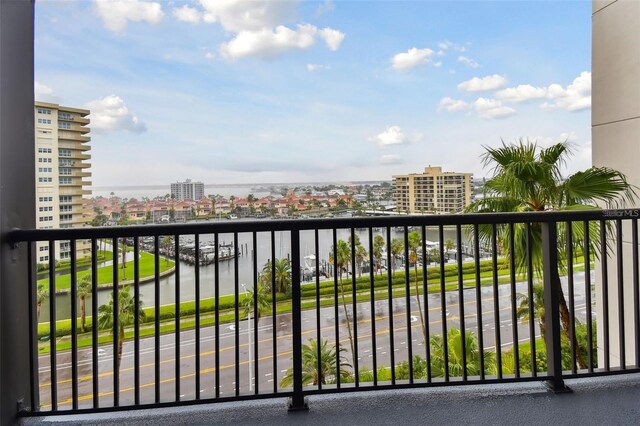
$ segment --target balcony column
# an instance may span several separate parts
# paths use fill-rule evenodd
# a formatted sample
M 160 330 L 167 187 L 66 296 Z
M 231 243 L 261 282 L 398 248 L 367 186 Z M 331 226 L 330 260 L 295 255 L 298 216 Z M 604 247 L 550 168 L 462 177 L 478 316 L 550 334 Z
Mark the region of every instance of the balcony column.
M 0 241 L 0 425 L 16 424 L 16 415 L 19 410 L 26 410 L 38 404 L 30 395 L 30 373 L 29 342 L 26 324 L 29 324 L 27 246 L 23 242 L 17 249 L 7 243 L 6 233 L 15 228 L 35 228 L 34 94 L 33 66 L 34 18 L 33 2 L 29 1 L 18 1 L 0 0 Z

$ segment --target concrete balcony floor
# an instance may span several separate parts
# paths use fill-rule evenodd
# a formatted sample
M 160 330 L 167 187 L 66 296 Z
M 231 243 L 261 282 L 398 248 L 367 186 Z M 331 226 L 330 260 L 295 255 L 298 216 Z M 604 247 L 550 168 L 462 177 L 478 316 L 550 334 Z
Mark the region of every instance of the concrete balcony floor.
M 565 381 L 574 392 L 554 395 L 548 392 L 542 383 L 533 382 L 498 385 L 474 385 L 439 388 L 345 393 L 310 397 L 310 410 L 306 412 L 287 413 L 285 399 L 279 399 L 223 403 L 206 405 L 69 416 L 54 416 L 23 419 L 21 425 L 63 424 L 68 425 L 200 425 L 223 424 L 246 425 L 428 425 L 553 425 L 625 425 L 640 424 L 640 373 L 596 378 L 588 378 Z

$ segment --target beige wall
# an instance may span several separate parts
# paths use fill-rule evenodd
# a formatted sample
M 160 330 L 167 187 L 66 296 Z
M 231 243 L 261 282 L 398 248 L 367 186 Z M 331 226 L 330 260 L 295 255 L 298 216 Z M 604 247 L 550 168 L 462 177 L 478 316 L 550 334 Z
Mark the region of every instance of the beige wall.
M 592 157 L 594 165 L 611 167 L 626 174 L 632 184 L 640 187 L 640 0 L 594 0 L 593 5 L 592 28 Z M 626 349 L 626 365 L 634 362 L 635 351 L 633 345 L 634 339 L 632 283 L 630 229 L 626 226 L 623 234 L 624 286 L 623 295 L 625 315 L 624 324 Z M 610 349 L 612 367 L 619 365 L 619 338 L 620 322 L 618 318 L 618 279 L 615 258 L 610 257 L 608 270 L 609 292 Z M 597 264 L 595 273 L 598 328 L 599 364 L 603 366 L 603 319 L 602 268 Z

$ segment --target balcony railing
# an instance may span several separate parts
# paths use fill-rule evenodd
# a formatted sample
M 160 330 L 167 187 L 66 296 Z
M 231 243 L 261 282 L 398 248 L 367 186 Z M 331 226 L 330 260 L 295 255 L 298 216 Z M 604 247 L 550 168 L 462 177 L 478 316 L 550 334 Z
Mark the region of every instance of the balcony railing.
M 565 391 L 564 378 L 640 371 L 640 325 L 638 265 L 638 210 L 504 214 L 417 216 L 370 218 L 204 222 L 176 225 L 15 231 L 8 236 L 13 245 L 27 243 L 29 260 L 29 322 L 30 372 L 32 408 L 23 415 L 88 412 L 289 396 L 291 409 L 305 409 L 307 396 L 351 391 L 523 381 L 545 381 L 553 391 Z M 46 271 L 36 271 L 35 254 L 36 242 L 46 242 L 53 259 L 57 241 L 69 241 L 71 259 L 66 273 L 51 263 Z M 93 249 L 88 259 L 79 258 L 76 247 L 87 239 Z M 88 292 L 81 284 L 86 273 L 92 274 Z M 86 324 L 81 324 L 82 298 L 86 304 Z

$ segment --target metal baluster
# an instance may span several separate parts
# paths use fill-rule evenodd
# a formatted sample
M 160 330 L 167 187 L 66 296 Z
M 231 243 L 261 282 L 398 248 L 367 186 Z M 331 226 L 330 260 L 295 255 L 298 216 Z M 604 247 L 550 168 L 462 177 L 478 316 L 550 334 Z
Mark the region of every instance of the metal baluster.
M 514 223 L 509 223 L 509 236 L 510 234 L 509 244 L 510 284 L 511 314 L 512 312 L 512 333 L 513 345 L 514 363 L 515 377 L 519 379 L 520 375 L 519 348 L 518 322 L 516 300 L 516 274 L 515 247 L 514 241 L 515 239 L 514 233 L 515 229 Z
M 302 318 L 301 307 L 300 268 L 301 264 L 300 259 L 300 230 L 291 230 L 291 252 L 292 274 L 292 333 L 293 369 L 293 395 L 290 400 L 289 405 L 289 411 L 303 411 L 308 410 L 308 406 L 304 396 L 302 378 Z
M 135 236 L 134 241 L 134 389 L 135 393 L 134 397 L 135 405 L 140 405 L 140 328 L 140 287 L 139 248 L 139 238 Z
M 390 355 L 391 381 L 394 386 L 396 381 L 395 368 L 395 344 L 394 340 L 393 297 L 393 285 L 392 281 L 393 273 L 393 267 L 391 253 L 391 228 L 387 226 L 387 239 L 386 243 L 387 255 L 388 289 L 389 333 Z
M 201 301 L 200 268 L 200 258 L 201 254 L 200 249 L 200 234 L 196 233 L 195 236 L 195 262 L 194 266 L 195 288 L 195 363 L 195 399 L 200 401 L 201 387 L 201 332 L 200 317 Z
M 319 262 L 320 253 L 319 250 L 319 236 L 318 229 L 314 229 L 314 234 L 315 265 L 316 271 L 316 301 L 315 299 L 316 307 L 316 330 L 317 352 L 317 365 L 318 371 L 322 371 L 322 348 L 321 325 L 320 314 L 321 316 L 320 293 Z M 322 381 L 318 379 L 318 389 L 322 390 Z
M 175 387 L 175 401 L 180 401 L 181 389 L 180 349 L 180 300 L 180 234 L 174 234 L 174 260 L 175 264 L 174 279 L 174 310 L 175 314 L 174 347 L 174 365 Z
M 605 371 L 610 371 L 610 347 L 609 343 L 610 339 L 609 332 L 609 305 L 608 282 L 608 264 L 607 241 L 607 233 L 606 228 L 607 224 L 604 220 L 600 221 L 601 254 L 602 274 L 602 288 L 603 318 L 604 354 L 604 365 Z
M 423 293 L 424 315 L 424 320 L 425 330 L 424 341 L 426 358 L 427 382 L 431 383 L 432 379 L 431 362 L 430 339 L 430 322 L 428 298 L 428 277 L 427 264 L 426 235 L 426 227 L 422 225 L 421 229 L 422 233 L 421 237 L 422 241 L 422 252 L 423 274 Z
M 219 279 L 219 268 L 220 264 L 219 253 L 219 233 L 214 233 L 214 257 L 215 261 L 214 278 L 214 293 L 215 301 L 214 299 L 215 343 L 215 397 L 219 399 L 221 390 L 220 377 L 220 312 L 219 314 L 220 307 L 219 298 L 220 300 Z
M 374 275 L 374 258 L 373 254 L 374 250 L 373 241 L 373 231 L 372 227 L 368 227 L 369 243 L 370 287 L 370 309 L 371 327 L 372 353 L 373 385 L 377 386 L 378 382 L 377 371 L 377 353 L 376 330 L 375 296 Z
M 476 312 L 478 332 L 478 345 L 480 352 L 480 379 L 485 380 L 484 346 L 484 342 L 482 308 L 481 281 L 480 270 L 480 260 L 479 237 L 479 233 L 478 224 L 473 224 L 473 233 L 475 257 L 475 275 L 476 297 Z
M 118 260 L 119 255 L 118 238 L 113 238 L 112 242 L 113 246 L 113 291 L 112 295 L 113 299 L 113 388 L 114 406 L 119 407 L 120 378 L 119 371 L 119 326 L 121 319 L 120 320 L 119 293 L 119 282 L 118 269 L 119 265 Z M 126 257 L 126 247 L 123 240 L 123 250 Z
M 462 353 L 463 377 L 463 381 L 467 381 L 468 376 L 467 365 L 466 327 L 465 326 L 464 289 L 462 256 L 463 254 L 461 225 L 456 225 L 456 238 L 458 273 L 459 306 L 460 324 L 461 345 Z
M 444 254 L 444 238 L 443 225 L 438 225 L 439 243 L 440 277 L 441 318 L 442 324 L 443 357 L 444 355 L 444 360 L 449 360 L 448 331 L 446 313 L 447 312 L 446 297 L 445 271 L 444 268 L 445 263 Z M 448 362 L 443 363 L 445 367 L 444 378 L 445 382 L 448 382 L 450 378 L 450 374 Z
M 234 257 L 234 320 L 235 328 L 234 332 L 235 338 L 235 345 L 234 349 L 235 355 L 235 395 L 239 397 L 240 391 L 240 341 L 239 310 L 239 279 L 238 256 L 239 258 L 238 249 L 238 233 L 234 231 L 233 235 Z
M 532 373 L 533 377 L 537 377 L 536 339 L 535 324 L 535 320 L 536 316 L 534 310 L 534 297 L 533 274 L 534 274 L 531 247 L 531 223 L 525 223 L 526 233 L 526 245 L 527 267 L 527 295 L 528 299 L 529 319 L 528 321 L 529 329 L 531 353 Z
M 584 221 L 584 256 L 585 278 L 586 315 L 588 355 L 588 369 L 589 373 L 592 373 L 594 368 L 593 340 L 592 314 L 591 281 L 591 273 L 590 234 L 590 226 L 589 221 Z
M 56 310 L 56 286 L 55 263 L 55 241 L 49 239 L 49 247 L 48 251 L 49 255 L 49 289 L 50 343 L 50 364 L 51 386 L 51 403 L 52 411 L 58 411 L 57 390 L 58 385 L 57 380 L 57 333 Z
M 338 390 L 341 386 L 340 349 L 339 316 L 338 285 L 338 278 L 339 270 L 337 258 L 337 230 L 332 228 L 333 246 L 333 264 L 334 286 L 334 319 L 336 356 L 336 383 Z
M 353 341 L 353 351 L 355 386 L 359 388 L 359 374 L 358 351 L 358 337 L 357 322 L 358 322 L 357 311 L 356 276 L 355 245 L 355 233 L 354 228 L 351 228 L 351 269 L 352 305 Z
M 616 249 L 617 271 L 618 284 L 617 288 L 618 316 L 619 348 L 620 367 L 622 370 L 626 369 L 625 338 L 625 321 L 624 298 L 624 271 L 623 248 L 622 221 L 619 219 L 616 220 Z
M 92 315 L 92 386 L 93 408 L 99 408 L 99 375 L 98 346 L 98 300 L 97 260 L 98 242 L 95 238 L 90 241 L 92 246 L 91 259 L 91 267 L 92 289 L 91 297 Z
M 404 241 L 405 281 L 405 303 L 406 319 L 408 360 L 409 366 L 409 383 L 413 384 L 414 376 L 412 344 L 412 332 L 411 311 L 410 288 L 410 268 L 408 232 L 408 227 L 406 225 L 403 230 L 404 237 Z
M 567 228 L 567 262 L 568 284 L 570 327 L 571 345 L 570 343 L 571 351 L 572 374 L 577 374 L 577 343 L 575 323 L 575 307 L 574 284 L 574 279 L 573 275 L 574 271 L 573 262 L 573 239 L 572 222 L 568 221 L 566 224 Z
M 154 316 L 155 314 L 154 323 L 154 373 L 155 381 L 154 385 L 155 391 L 155 402 L 160 403 L 160 387 L 161 383 L 160 378 L 160 245 L 159 236 L 155 234 L 154 239 Z
M 71 362 L 72 398 L 72 410 L 78 410 L 78 373 L 77 369 L 78 363 L 78 354 L 77 337 L 78 333 L 77 324 L 77 294 L 77 278 L 76 255 L 76 240 L 74 239 L 69 241 L 70 246 L 70 250 L 71 298 Z
M 493 300 L 495 344 L 498 379 L 502 379 L 503 375 L 501 341 L 499 297 L 498 279 L 497 244 L 497 228 L 496 224 L 492 224 L 492 241 L 491 239 L 492 247 L 492 259 L 493 281 Z

